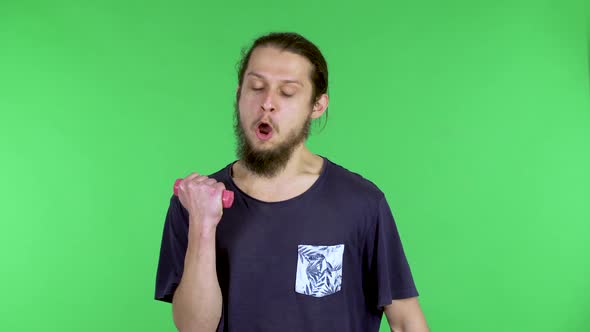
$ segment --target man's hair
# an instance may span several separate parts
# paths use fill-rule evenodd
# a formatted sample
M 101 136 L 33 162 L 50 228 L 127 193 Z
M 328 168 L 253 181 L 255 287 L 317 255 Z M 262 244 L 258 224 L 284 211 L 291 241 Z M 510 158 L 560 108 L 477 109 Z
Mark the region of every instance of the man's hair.
M 300 55 L 306 58 L 311 62 L 312 66 L 310 77 L 312 84 L 312 97 L 309 103 L 313 106 L 322 94 L 326 94 L 328 90 L 328 68 L 327 63 L 322 53 L 316 45 L 298 33 L 290 32 L 272 32 L 256 39 L 249 48 L 242 49 L 241 58 L 237 65 L 238 81 L 240 88 L 236 96 L 236 106 L 239 101 L 244 76 L 251 54 L 258 47 L 263 47 L 268 46 Z M 328 112 L 327 108 L 325 112 L 326 120 L 323 127 L 327 122 Z

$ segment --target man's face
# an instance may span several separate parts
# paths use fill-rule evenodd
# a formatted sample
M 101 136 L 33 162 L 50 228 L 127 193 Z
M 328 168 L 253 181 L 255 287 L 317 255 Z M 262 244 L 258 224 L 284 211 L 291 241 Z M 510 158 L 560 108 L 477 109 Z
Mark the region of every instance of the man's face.
M 252 52 L 249 63 L 244 75 L 240 98 L 235 109 L 235 131 L 238 142 L 237 151 L 239 157 L 247 168 L 259 176 L 272 177 L 285 167 L 295 148 L 304 143 L 308 136 L 312 117 L 312 106 L 311 102 L 312 86 L 310 75 L 312 65 L 305 57 L 286 51 L 281 51 L 272 47 L 259 47 Z

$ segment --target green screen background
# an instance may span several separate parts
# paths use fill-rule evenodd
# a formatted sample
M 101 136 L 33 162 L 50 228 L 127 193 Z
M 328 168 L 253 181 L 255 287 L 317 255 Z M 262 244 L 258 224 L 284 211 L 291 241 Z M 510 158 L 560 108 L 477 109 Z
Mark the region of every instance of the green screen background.
M 2 268 L 0 322 L 1 331 L 174 331 L 170 305 L 152 300 L 162 228 L 174 180 L 191 172 L 212 173 L 235 159 L 232 125 L 232 107 L 240 49 L 262 33 L 278 30 L 298 31 L 319 45 L 328 61 L 330 72 L 329 120 L 323 132 L 317 124 L 308 145 L 310 149 L 375 182 L 388 196 L 421 295 L 420 302 L 432 331 L 590 331 L 590 240 L 590 109 L 588 12 L 583 2 L 537 1 L 324 2 L 304 1 L 286 3 L 269 1 L 204 3 L 193 1 L 0 1 L 0 202 Z

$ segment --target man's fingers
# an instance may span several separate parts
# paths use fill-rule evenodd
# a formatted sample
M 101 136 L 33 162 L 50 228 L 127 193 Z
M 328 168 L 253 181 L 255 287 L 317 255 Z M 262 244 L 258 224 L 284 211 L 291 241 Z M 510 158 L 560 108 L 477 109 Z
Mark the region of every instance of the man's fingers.
M 203 182 L 207 183 L 206 182 L 211 179 L 206 176 L 200 176 L 196 177 L 193 181 L 196 183 L 200 183 Z
M 224 190 L 226 189 L 224 183 L 222 182 L 218 182 L 214 184 L 214 187 L 219 190 Z
M 197 177 L 202 176 L 199 173 L 193 172 L 183 179 L 183 180 L 188 181 L 189 181 Z
M 201 176 L 199 173 L 195 172 L 193 172 L 179 182 L 177 183 L 178 189 L 186 190 L 186 186 L 192 181 L 196 178 L 200 177 Z
M 193 172 L 195 173 L 192 173 L 186 177 L 179 183 L 179 187 L 182 187 L 184 190 L 188 184 L 192 182 L 197 183 L 203 183 L 207 185 L 212 185 L 221 184 L 221 188 L 225 189 L 225 188 L 222 183 L 218 183 L 216 179 L 210 178 L 207 176 L 197 174 L 199 173 Z
M 203 182 L 208 185 L 213 185 L 217 182 L 216 180 L 212 178 L 209 178 L 203 181 Z
M 194 172 L 193 172 L 183 179 L 178 183 L 179 188 L 183 188 L 184 189 L 187 183 L 200 176 L 198 173 Z

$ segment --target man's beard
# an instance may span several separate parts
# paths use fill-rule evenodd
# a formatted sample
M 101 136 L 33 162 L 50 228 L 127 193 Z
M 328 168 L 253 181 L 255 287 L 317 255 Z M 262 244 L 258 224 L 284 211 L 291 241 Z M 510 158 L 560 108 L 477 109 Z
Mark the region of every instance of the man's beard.
M 256 150 L 253 144 L 249 140 L 245 133 L 240 119 L 238 106 L 235 102 L 235 109 L 234 130 L 237 141 L 236 153 L 246 168 L 255 174 L 262 177 L 270 178 L 276 175 L 285 168 L 295 149 L 298 146 L 308 138 L 311 124 L 311 118 L 309 115 L 302 126 L 289 133 L 285 141 L 270 149 L 260 150 Z M 250 128 L 245 129 L 250 130 Z

